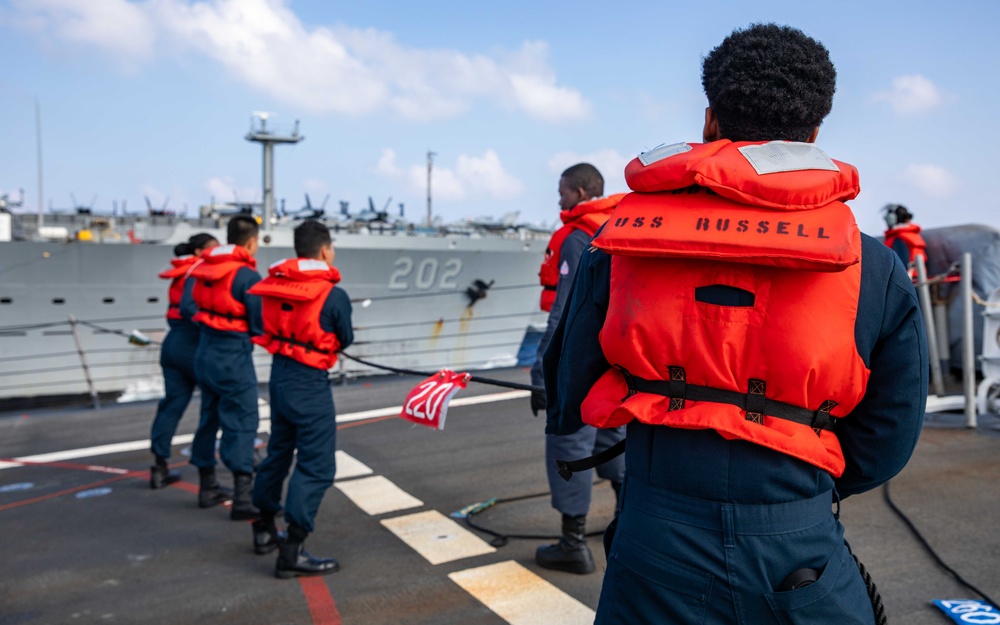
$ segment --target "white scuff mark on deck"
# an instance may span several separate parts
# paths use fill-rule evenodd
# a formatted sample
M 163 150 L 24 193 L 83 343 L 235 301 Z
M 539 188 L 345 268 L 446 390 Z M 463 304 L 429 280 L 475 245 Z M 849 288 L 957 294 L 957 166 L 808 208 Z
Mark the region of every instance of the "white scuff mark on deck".
M 434 565 L 466 558 L 492 553 L 497 550 L 477 536 L 436 510 L 432 510 L 383 520 L 381 524 Z
M 407 493 L 383 476 L 376 476 L 334 483 L 336 487 L 344 493 L 356 505 L 368 514 L 373 516 L 422 506 L 424 502 Z

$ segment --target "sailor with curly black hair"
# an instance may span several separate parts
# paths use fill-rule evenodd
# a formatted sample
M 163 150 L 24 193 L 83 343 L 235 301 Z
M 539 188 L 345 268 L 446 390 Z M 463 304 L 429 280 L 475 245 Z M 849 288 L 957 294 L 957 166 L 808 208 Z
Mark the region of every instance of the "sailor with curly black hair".
M 813 143 L 834 99 L 836 72 L 825 47 L 798 29 L 760 23 L 732 33 L 703 60 L 703 83 L 708 100 L 701 143 L 668 143 L 641 154 L 625 168 L 630 189 L 581 260 L 572 295 L 544 358 L 548 433 L 564 435 L 587 425 L 601 428 L 628 427 L 620 514 L 604 536 L 609 558 L 595 623 L 872 624 L 882 617 L 846 542 L 839 514 L 840 500 L 883 484 L 901 470 L 913 453 L 922 423 L 927 384 L 926 344 L 916 295 L 903 264 L 888 247 L 860 232 L 846 203 L 860 192 L 857 169 L 828 156 Z

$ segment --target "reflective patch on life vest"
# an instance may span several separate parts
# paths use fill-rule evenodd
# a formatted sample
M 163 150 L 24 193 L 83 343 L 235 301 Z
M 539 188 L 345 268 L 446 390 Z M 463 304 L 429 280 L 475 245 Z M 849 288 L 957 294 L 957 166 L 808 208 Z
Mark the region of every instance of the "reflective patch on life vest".
M 227 244 L 225 245 L 221 245 L 211 249 L 209 253 L 212 256 L 219 256 L 234 253 L 236 245 L 232 244 Z
M 663 144 L 648 151 L 639 154 L 638 159 L 646 166 L 672 156 L 693 150 L 687 142 L 681 142 L 667 145 Z
M 739 152 L 747 159 L 759 175 L 809 170 L 817 170 L 840 171 L 837 166 L 827 154 L 813 144 L 797 142 L 773 141 L 768 143 L 743 146 L 738 148 Z
M 298 266 L 299 271 L 327 271 L 329 268 L 325 261 L 312 259 L 299 259 Z
M 560 267 L 560 275 L 569 275 L 569 267 L 568 262 L 564 260 Z

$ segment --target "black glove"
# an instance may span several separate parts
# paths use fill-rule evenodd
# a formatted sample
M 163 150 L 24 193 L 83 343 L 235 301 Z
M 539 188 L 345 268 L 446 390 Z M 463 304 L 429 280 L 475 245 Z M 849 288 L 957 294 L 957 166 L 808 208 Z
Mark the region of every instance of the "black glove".
M 531 409 L 534 416 L 538 416 L 539 411 L 545 412 L 546 406 L 546 394 L 544 390 L 535 390 L 531 391 L 530 404 Z

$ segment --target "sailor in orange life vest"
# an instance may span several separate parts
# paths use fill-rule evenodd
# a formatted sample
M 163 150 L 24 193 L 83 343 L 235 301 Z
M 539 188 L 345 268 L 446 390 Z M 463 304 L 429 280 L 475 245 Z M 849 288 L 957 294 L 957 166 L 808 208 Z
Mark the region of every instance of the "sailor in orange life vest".
M 913 215 L 903 206 L 898 204 L 889 204 L 884 209 L 887 228 L 884 234 L 884 241 L 886 245 L 895 251 L 905 265 L 909 268 L 918 255 L 923 256 L 926 263 L 926 243 L 920 233 L 921 229 L 919 225 L 911 223 Z
M 182 314 L 180 306 L 183 293 L 193 287 L 193 281 L 187 279 L 195 266 L 200 263 L 202 252 L 219 245 L 218 241 L 210 234 L 200 232 L 174 248 L 175 257 L 171 261 L 171 266 L 159 274 L 159 278 L 171 280 L 168 295 L 168 309 L 166 314 L 169 330 L 161 346 L 160 363 L 163 373 L 165 388 L 165 397 L 159 402 L 151 430 L 151 451 L 156 459 L 150 469 L 150 488 L 157 489 L 175 482 L 181 479 L 179 473 L 170 471 L 167 464 L 171 454 L 171 442 L 181 418 L 189 403 L 197 382 L 194 372 L 194 357 L 200 334 L 198 324 L 194 322 L 191 316 L 186 317 Z
M 587 424 L 602 428 L 627 426 L 626 474 L 620 513 L 604 537 L 609 556 L 595 623 L 753 623 L 875 623 L 876 614 L 839 522 L 839 500 L 877 487 L 900 471 L 912 454 L 921 430 L 929 364 L 917 297 L 902 262 L 884 245 L 859 231 L 846 202 L 860 192 L 857 169 L 830 158 L 813 143 L 832 104 L 836 74 L 825 47 L 795 28 L 759 23 L 732 33 L 703 59 L 702 80 L 708 98 L 702 144 L 672 143 L 642 154 L 625 168 L 630 189 L 581 261 L 571 299 L 543 363 L 549 398 L 547 432 L 568 434 Z
M 337 351 L 353 343 L 351 304 L 346 291 L 336 286 L 342 276 L 333 264 L 335 254 L 329 229 L 317 220 L 307 220 L 294 229 L 294 244 L 297 258 L 283 260 L 271 266 L 267 277 L 249 291 L 262 298 L 264 333 L 253 340 L 274 355 L 270 378 L 271 428 L 267 457 L 260 463 L 252 499 L 262 515 L 253 528 L 255 553 L 266 554 L 278 547 L 275 575 L 280 578 L 334 573 L 340 567 L 335 559 L 314 557 L 303 549 L 303 542 L 314 529 L 314 520 L 324 495 L 335 475 L 336 415 L 327 372 L 337 362 Z M 281 510 L 282 487 L 294 457 L 296 465 L 288 484 L 284 512 L 288 525 L 287 535 L 279 534 L 274 518 Z
M 546 250 L 540 273 L 542 288 L 541 309 L 549 312 L 546 330 L 539 343 L 536 360 L 531 372 L 533 386 L 543 386 L 542 357 L 560 320 L 571 290 L 579 261 L 594 234 L 606 220 L 624 194 L 603 197 L 605 180 L 598 170 L 590 163 L 579 163 L 568 168 L 561 175 L 558 188 L 563 226 L 554 233 Z M 557 459 L 585 457 L 603 451 L 624 439 L 624 428 L 598 430 L 588 426 L 567 435 L 546 435 L 546 466 L 552 505 L 562 516 L 562 530 L 559 542 L 539 547 L 536 552 L 536 563 L 545 568 L 580 574 L 593 573 L 595 565 L 585 537 L 586 516 L 589 511 L 592 493 L 592 471 L 582 471 L 567 481 L 560 477 L 555 464 Z M 624 458 L 618 457 L 596 468 L 598 475 L 610 480 L 617 499 L 625 468 Z M 531 398 L 531 408 L 534 414 L 545 409 L 545 392 L 535 391 Z
M 254 467 L 254 445 L 258 422 L 258 393 L 250 337 L 261 334 L 260 299 L 247 291 L 261 279 L 255 268 L 259 226 L 251 216 L 237 214 L 227 224 L 227 245 L 215 247 L 202 257 L 204 261 L 193 270 L 191 276 L 195 280 L 190 299 L 182 299 L 182 307 L 197 305 L 195 320 L 201 324 L 201 333 L 195 357 L 195 371 L 202 390 L 201 419 L 191 447 L 191 463 L 198 467 L 200 476 L 199 505 L 205 509 L 226 500 L 226 493 L 221 491 L 215 473 L 215 440 L 220 427 L 222 432 L 219 450 L 221 459 L 234 475 L 233 501 L 230 513 L 231 520 L 246 520 L 256 518 L 258 514 L 251 501 L 252 478 Z

